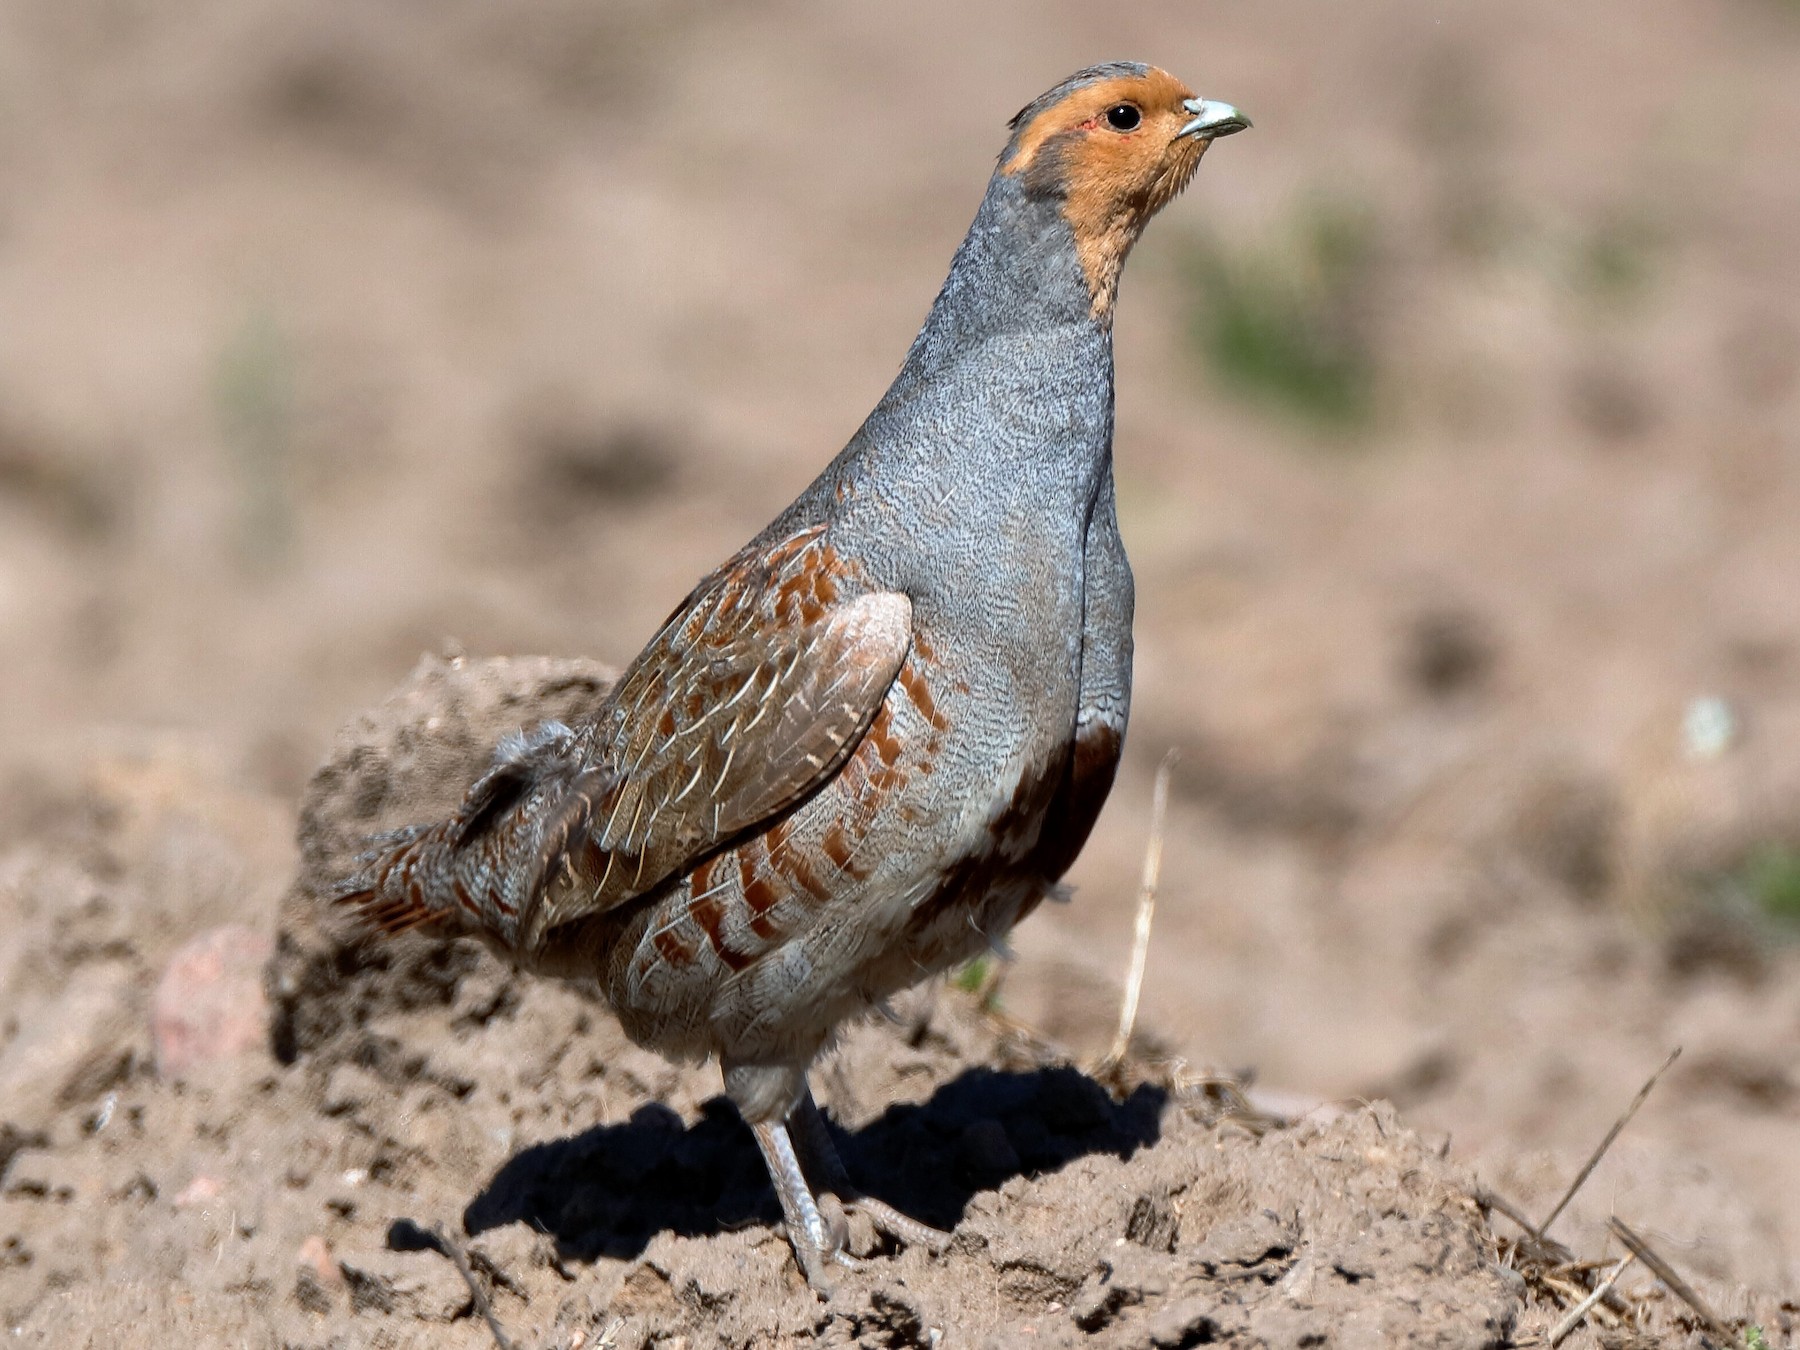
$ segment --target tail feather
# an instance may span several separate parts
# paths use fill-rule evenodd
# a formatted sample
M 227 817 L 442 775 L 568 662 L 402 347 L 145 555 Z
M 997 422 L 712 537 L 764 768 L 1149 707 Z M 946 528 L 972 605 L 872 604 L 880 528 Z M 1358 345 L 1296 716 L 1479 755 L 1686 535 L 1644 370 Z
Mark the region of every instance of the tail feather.
M 584 764 L 575 733 L 561 723 L 549 722 L 501 741 L 489 770 L 471 786 L 457 810 L 447 821 L 414 826 L 371 837 L 355 871 L 332 888 L 331 900 L 354 908 L 363 922 L 385 935 L 421 930 L 442 936 L 479 934 L 522 956 L 539 936 L 534 924 L 544 892 L 583 841 L 597 798 L 611 776 Z
M 357 857 L 358 870 L 336 883 L 328 896 L 334 903 L 352 906 L 366 925 L 388 936 L 423 928 L 445 926 L 455 915 L 450 907 L 442 903 L 448 888 L 435 883 L 441 873 L 445 825 L 410 827 L 368 837 L 366 851 Z

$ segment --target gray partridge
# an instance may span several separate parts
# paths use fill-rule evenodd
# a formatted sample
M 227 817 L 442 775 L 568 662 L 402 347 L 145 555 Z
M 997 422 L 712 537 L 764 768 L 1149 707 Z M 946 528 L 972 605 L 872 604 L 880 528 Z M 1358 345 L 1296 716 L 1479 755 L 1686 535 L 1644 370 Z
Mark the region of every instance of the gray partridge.
M 771 525 L 692 590 L 593 712 L 574 726 L 548 722 L 504 740 L 451 819 L 382 836 L 335 893 L 380 930 L 478 936 L 522 969 L 596 984 L 632 1038 L 671 1057 L 718 1057 L 727 1090 L 762 1148 L 804 1274 L 822 1291 L 832 1262 L 848 1263 L 837 1206 L 821 1211 L 814 1187 L 856 1205 L 894 1238 L 940 1247 L 948 1237 L 852 1191 L 809 1095 L 807 1069 L 845 1019 L 997 942 L 1050 891 L 1081 849 L 1114 779 L 1130 702 L 1133 584 L 1114 515 L 1112 314 L 1121 265 L 1149 219 L 1187 185 L 1210 141 L 1250 126 L 1232 106 L 1203 100 L 1159 68 L 1118 62 L 1077 72 L 1018 113 L 976 217 L 895 382 L 847 446 Z

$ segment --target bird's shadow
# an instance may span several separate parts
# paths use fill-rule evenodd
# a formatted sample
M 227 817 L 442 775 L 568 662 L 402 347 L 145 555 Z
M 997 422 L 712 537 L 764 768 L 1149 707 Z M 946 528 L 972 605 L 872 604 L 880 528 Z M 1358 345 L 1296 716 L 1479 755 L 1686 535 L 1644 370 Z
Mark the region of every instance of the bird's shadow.
M 526 1148 L 504 1164 L 466 1208 L 463 1225 L 471 1235 L 520 1221 L 552 1236 L 566 1259 L 635 1258 L 659 1231 L 694 1237 L 780 1220 L 779 1208 L 753 1137 L 726 1098 L 706 1102 L 692 1126 L 660 1103 L 642 1106 L 628 1121 Z M 1102 1153 L 1124 1158 L 1157 1141 L 1166 1092 L 1145 1084 L 1120 1103 L 1078 1069 L 1062 1066 L 1015 1072 L 973 1067 L 942 1086 L 923 1104 L 895 1105 L 859 1131 L 830 1130 L 853 1180 L 864 1192 L 936 1227 L 955 1228 L 972 1197 L 1018 1176 L 1053 1171 L 1078 1158 Z

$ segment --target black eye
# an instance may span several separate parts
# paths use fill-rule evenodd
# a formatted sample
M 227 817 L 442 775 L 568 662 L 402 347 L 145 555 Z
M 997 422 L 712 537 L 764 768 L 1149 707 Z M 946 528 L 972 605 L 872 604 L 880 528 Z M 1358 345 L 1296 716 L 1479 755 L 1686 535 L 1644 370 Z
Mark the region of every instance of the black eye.
M 1141 121 L 1141 114 L 1138 108 L 1130 104 L 1120 104 L 1109 109 L 1105 114 L 1108 124 L 1114 129 L 1121 132 L 1128 132 L 1137 128 Z

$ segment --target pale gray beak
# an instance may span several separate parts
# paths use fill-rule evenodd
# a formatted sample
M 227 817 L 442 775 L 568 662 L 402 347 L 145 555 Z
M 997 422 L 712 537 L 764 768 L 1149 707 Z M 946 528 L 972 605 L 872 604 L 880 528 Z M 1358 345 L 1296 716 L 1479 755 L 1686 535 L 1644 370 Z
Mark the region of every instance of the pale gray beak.
M 1195 136 L 1210 140 L 1236 133 L 1252 126 L 1250 119 L 1231 105 L 1221 102 L 1202 99 L 1188 99 L 1183 102 L 1184 109 L 1196 116 L 1181 128 L 1178 137 Z

